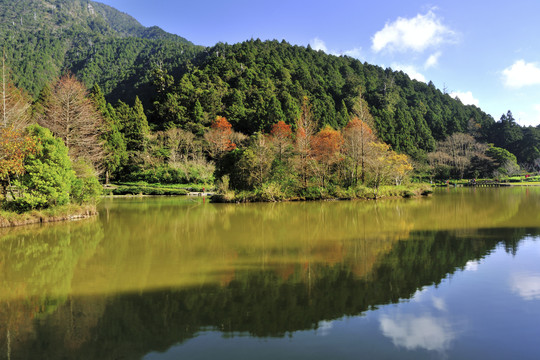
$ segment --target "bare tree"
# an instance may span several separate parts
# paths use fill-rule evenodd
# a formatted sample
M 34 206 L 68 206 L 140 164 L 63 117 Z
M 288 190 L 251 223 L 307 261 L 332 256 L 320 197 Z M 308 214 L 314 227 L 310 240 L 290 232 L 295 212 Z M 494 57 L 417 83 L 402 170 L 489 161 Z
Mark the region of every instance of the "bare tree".
M 29 97 L 21 90 L 15 87 L 9 80 L 9 71 L 6 65 L 5 56 L 3 52 L 2 59 L 1 79 L 0 90 L 0 111 L 1 121 L 0 126 L 6 128 L 10 126 L 19 131 L 28 125 L 30 117 L 30 104 Z
M 455 133 L 439 143 L 436 151 L 428 154 L 428 158 L 431 164 L 447 166 L 454 168 L 458 175 L 463 179 L 466 169 L 470 166 L 471 162 L 474 157 L 483 157 L 487 149 L 487 145 L 477 142 L 471 135 L 460 133 Z
M 353 163 L 353 174 L 354 184 L 358 183 L 358 173 L 360 167 L 361 183 L 365 183 L 365 167 L 366 161 L 372 151 L 372 144 L 377 140 L 375 135 L 367 123 L 361 120 L 357 117 L 356 117 L 347 124 L 343 131 L 345 153 L 349 156 Z
M 69 150 L 69 154 L 72 160 L 84 159 L 89 162 L 99 171 L 101 167 L 104 156 L 104 152 L 102 144 L 101 135 L 103 124 L 103 119 L 88 96 L 87 90 L 84 85 L 77 80 L 73 75 L 65 75 L 54 84 L 48 104 L 46 106 L 46 112 L 45 117 L 41 119 L 40 124 L 50 129 L 54 135 L 62 139 Z
M 306 96 L 303 101 L 301 114 L 297 121 L 296 137 L 295 141 L 296 159 L 296 166 L 300 175 L 301 175 L 304 187 L 307 187 L 307 181 L 310 169 L 312 157 L 311 147 L 311 143 L 316 131 L 316 124 L 312 117 L 311 107 Z

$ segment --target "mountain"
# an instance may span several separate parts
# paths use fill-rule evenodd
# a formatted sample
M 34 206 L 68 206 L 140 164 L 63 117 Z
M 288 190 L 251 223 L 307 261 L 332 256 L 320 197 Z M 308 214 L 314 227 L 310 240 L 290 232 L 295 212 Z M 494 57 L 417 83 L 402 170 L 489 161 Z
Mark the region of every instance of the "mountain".
M 359 106 L 365 103 L 373 117 L 373 126 L 382 140 L 392 145 L 393 149 L 420 158 L 435 147 L 436 142 L 456 132 L 468 132 L 470 122 L 481 126 L 480 136 L 487 137 L 486 132 L 494 122 L 493 118 L 475 106 L 468 106 L 435 88 L 434 83 L 425 83 L 410 79 L 407 74 L 361 62 L 351 57 L 330 55 L 304 47 L 291 45 L 286 42 L 252 40 L 232 45 L 218 44 L 200 54 L 193 60 L 189 71 L 176 78 L 174 83 L 163 91 L 157 91 L 156 107 L 151 121 L 159 127 L 166 128 L 173 126 L 189 128 L 192 121 L 212 121 L 217 115 L 226 116 L 236 130 L 249 134 L 259 131 L 268 132 L 274 123 L 281 121 L 293 125 L 301 110 L 302 98 L 308 97 L 313 116 L 319 123 L 319 128 L 328 125 L 336 129 L 344 127 Z
M 42 87 L 65 71 L 72 71 L 90 87 L 95 82 L 100 83 L 106 93 L 116 99 L 135 96 L 139 87 L 143 86 L 140 79 L 147 79 L 146 73 L 154 66 L 173 67 L 192 57 L 202 49 L 182 37 L 168 33 L 157 27 L 146 28 L 132 17 L 109 6 L 96 2 L 84 0 L 0 0 L 0 40 L 3 45 L 7 61 L 13 72 L 13 77 L 18 86 L 24 88 L 35 98 Z M 116 94 L 115 90 L 122 87 L 130 91 L 124 90 Z
M 306 47 L 290 45 L 286 42 L 251 40 L 231 45 L 220 43 L 208 48 L 197 46 L 186 39 L 155 27 L 146 28 L 132 17 L 104 4 L 86 0 L 0 0 L 0 39 L 15 82 L 36 98 L 43 87 L 64 72 L 71 71 L 89 87 L 97 83 L 110 103 L 120 100 L 132 104 L 137 95 L 142 101 L 153 129 L 179 127 L 200 133 L 217 115 L 226 116 L 236 130 L 249 134 L 259 131 L 269 131 L 272 125 L 281 120 L 292 125 L 298 116 L 304 96 L 309 99 L 314 117 L 322 128 L 325 124 L 339 129 L 346 124 L 357 107 L 365 103 L 373 117 L 373 126 L 379 137 L 397 151 L 425 161 L 425 154 L 433 150 L 437 142 L 457 132 L 469 132 L 479 140 L 492 143 L 516 153 L 519 162 L 532 164 L 540 155 L 540 128 L 521 128 L 509 113 L 499 123 L 476 106 L 465 105 L 428 83 L 411 80 L 405 73 L 368 64 L 346 56 L 334 56 Z

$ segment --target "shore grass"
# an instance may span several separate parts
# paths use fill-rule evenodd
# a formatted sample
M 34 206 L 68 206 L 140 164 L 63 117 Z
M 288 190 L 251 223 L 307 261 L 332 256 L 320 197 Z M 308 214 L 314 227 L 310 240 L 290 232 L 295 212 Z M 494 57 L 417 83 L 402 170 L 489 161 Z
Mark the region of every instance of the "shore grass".
M 64 221 L 85 218 L 97 215 L 96 205 L 78 205 L 71 204 L 62 206 L 41 210 L 33 210 L 29 212 L 21 213 L 0 210 L 0 227 L 8 227 L 51 222 Z
M 346 189 L 339 187 L 334 187 L 330 189 L 318 187 L 312 187 L 292 192 L 282 189 L 276 184 L 266 184 L 254 190 L 248 191 L 238 191 L 228 190 L 223 193 L 214 195 L 211 200 L 212 202 L 223 203 L 269 202 L 286 201 L 336 200 L 373 200 L 389 198 L 404 198 L 424 196 L 432 194 L 433 190 L 431 185 L 422 183 L 420 184 L 416 183 L 414 184 L 395 186 L 383 186 L 377 189 L 361 186 L 351 187 Z
M 107 186 L 104 187 L 103 194 L 108 195 L 159 195 L 172 196 L 187 195 L 189 191 L 198 191 L 188 184 L 169 184 L 165 185 L 142 182 L 130 182 L 128 183 L 118 183 Z

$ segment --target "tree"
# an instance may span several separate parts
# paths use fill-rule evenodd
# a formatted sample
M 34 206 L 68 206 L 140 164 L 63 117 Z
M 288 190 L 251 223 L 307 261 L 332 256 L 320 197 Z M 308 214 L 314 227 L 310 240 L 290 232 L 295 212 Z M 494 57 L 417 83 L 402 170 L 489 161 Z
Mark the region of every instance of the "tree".
M 120 102 L 119 107 L 123 109 L 122 112 L 121 120 L 126 141 L 127 150 L 132 152 L 135 151 L 143 151 L 146 149 L 148 142 L 148 138 L 150 131 L 146 115 L 145 115 L 142 103 L 138 97 L 136 96 L 133 108 L 129 108 L 126 104 Z
M 375 196 L 377 197 L 380 186 L 386 184 L 392 179 L 396 185 L 400 185 L 404 178 L 413 168 L 409 162 L 407 156 L 403 154 L 399 154 L 390 149 L 390 145 L 383 143 L 373 143 L 373 156 L 370 156 L 366 164 L 371 178 L 371 185 L 376 189 Z
M 284 153 L 287 148 L 291 143 L 292 131 L 290 125 L 286 124 L 282 121 L 280 121 L 273 125 L 270 134 L 271 140 L 274 146 L 274 148 L 278 157 L 279 161 L 282 161 Z
M 436 151 L 428 154 L 428 159 L 433 166 L 443 166 L 450 167 L 456 176 L 463 178 L 465 173 L 474 157 L 483 157 L 487 149 L 487 145 L 479 143 L 470 135 L 461 133 L 455 133 L 446 139 L 438 143 Z
M 328 126 L 327 126 L 314 136 L 312 142 L 312 149 L 314 157 L 318 162 L 322 181 L 322 187 L 324 187 L 328 175 L 329 175 L 331 167 L 341 159 L 341 149 L 344 141 L 340 132 L 335 130 Z
M 168 161 L 169 161 L 170 166 L 179 162 L 184 162 L 194 157 L 196 146 L 195 140 L 195 136 L 193 133 L 183 130 L 179 128 L 171 128 L 164 133 L 166 144 L 170 152 Z
M 249 173 L 249 182 L 251 186 L 258 186 L 262 185 L 268 177 L 273 159 L 273 155 L 269 145 L 267 137 L 260 133 L 257 133 L 252 136 L 251 143 L 246 152 L 250 152 L 253 156 L 246 156 L 246 154 L 240 159 L 250 159 L 245 164 L 243 171 Z M 242 169 L 242 164 L 238 166 Z
M 9 72 L 5 63 L 5 54 L 3 54 L 2 61 L 0 92 L 0 113 L 1 119 L 0 126 L 6 128 L 11 127 L 15 130 L 21 130 L 28 125 L 30 117 L 30 103 L 27 95 L 21 90 L 15 87 L 9 80 Z
M 301 177 L 304 188 L 307 188 L 307 182 L 310 169 L 310 163 L 312 158 L 311 147 L 311 142 L 316 130 L 316 124 L 313 119 L 310 105 L 307 97 L 304 97 L 302 104 L 302 110 L 300 116 L 297 120 L 297 124 L 295 144 L 296 158 L 296 166 Z
M 125 139 L 123 135 L 120 131 L 121 125 L 114 108 L 106 102 L 105 98 L 99 86 L 96 84 L 92 89 L 90 96 L 94 104 L 104 120 L 102 132 L 101 136 L 103 141 L 104 157 L 103 162 L 105 173 L 105 184 L 109 184 L 110 177 L 122 166 L 127 162 L 128 158 L 127 148 Z
M 64 75 L 52 86 L 50 100 L 46 107 L 46 116 L 38 123 L 51 130 L 53 134 L 63 140 L 69 151 L 69 155 L 73 160 L 80 159 L 84 159 L 93 165 L 95 169 L 101 170 L 104 156 L 102 135 L 103 125 L 103 118 L 92 101 L 87 95 L 87 91 L 83 84 L 76 79 L 73 75 Z
M 232 125 L 229 123 L 225 117 L 218 116 L 212 124 L 210 130 L 203 136 L 208 143 L 208 150 L 211 157 L 215 159 L 218 159 L 222 157 L 224 153 L 235 149 L 237 145 L 233 141 L 234 133 L 232 129 Z
M 7 190 L 11 185 L 11 181 L 13 178 L 25 174 L 24 160 L 36 151 L 36 143 L 34 139 L 26 135 L 21 130 L 17 130 L 10 126 L 8 127 L 0 128 L 0 181 L 1 191 L 4 199 L 7 199 Z
M 34 140 L 37 145 L 36 151 L 26 157 L 24 165 L 26 172 L 14 184 L 19 187 L 22 194 L 14 200 L 15 206 L 20 210 L 42 209 L 57 205 L 63 205 L 69 202 L 72 185 L 76 179 L 68 153 L 68 149 L 64 144 L 62 140 L 54 137 L 51 131 L 38 125 L 32 125 L 28 129 L 30 135 Z
M 346 125 L 343 131 L 344 143 L 344 148 L 345 154 L 353 161 L 353 174 L 354 184 L 358 184 L 358 170 L 361 169 L 361 182 L 365 183 L 365 166 L 366 160 L 371 152 L 371 145 L 376 141 L 376 137 L 371 128 L 363 121 L 356 117 Z

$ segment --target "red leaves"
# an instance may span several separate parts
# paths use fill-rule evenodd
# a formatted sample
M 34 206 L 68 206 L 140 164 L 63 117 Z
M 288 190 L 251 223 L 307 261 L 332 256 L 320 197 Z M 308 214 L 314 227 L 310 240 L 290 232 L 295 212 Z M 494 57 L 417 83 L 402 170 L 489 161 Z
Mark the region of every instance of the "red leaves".
M 371 128 L 364 122 L 357 117 L 353 119 L 348 123 L 344 129 L 344 133 L 359 132 L 365 134 L 372 134 L 373 132 Z
M 290 138 L 292 134 L 291 126 L 286 124 L 282 121 L 279 121 L 279 122 L 273 125 L 270 133 L 272 137 L 276 139 L 283 140 Z
M 218 116 L 214 121 L 211 126 L 211 128 L 224 133 L 225 134 L 231 134 L 232 132 L 232 126 L 225 117 Z
M 224 153 L 236 149 L 236 144 L 232 140 L 234 133 L 232 126 L 225 117 L 218 116 L 214 121 L 211 126 L 211 128 L 208 133 L 205 134 L 205 138 L 208 142 L 210 146 L 210 152 L 212 157 L 216 158 L 220 157 Z
M 329 127 L 326 127 L 314 136 L 312 142 L 312 148 L 314 156 L 319 160 L 326 163 L 331 163 L 335 162 L 339 158 L 339 154 L 344 141 L 342 136 L 340 132 Z

